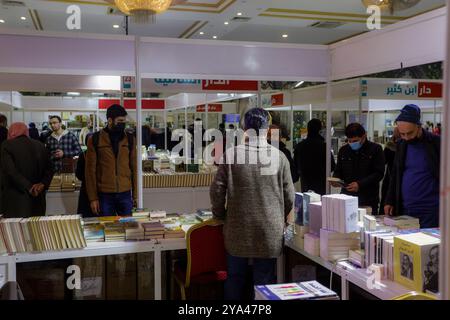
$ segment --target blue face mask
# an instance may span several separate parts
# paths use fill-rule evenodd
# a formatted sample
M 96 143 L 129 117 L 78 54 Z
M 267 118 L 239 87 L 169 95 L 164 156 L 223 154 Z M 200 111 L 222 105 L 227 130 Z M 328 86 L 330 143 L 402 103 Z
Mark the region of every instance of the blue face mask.
M 356 141 L 358 142 L 349 143 L 350 146 L 353 151 L 358 151 L 362 146 L 362 145 L 361 141 Z

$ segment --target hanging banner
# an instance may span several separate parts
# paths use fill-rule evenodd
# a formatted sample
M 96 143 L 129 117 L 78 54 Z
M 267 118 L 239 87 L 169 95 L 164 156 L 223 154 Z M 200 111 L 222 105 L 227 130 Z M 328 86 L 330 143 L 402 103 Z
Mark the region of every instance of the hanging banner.
M 284 94 L 282 93 L 278 94 L 276 94 L 271 96 L 271 106 L 283 106 L 284 104 Z
M 159 100 L 155 99 L 151 100 L 147 100 L 143 99 L 142 102 L 142 109 L 145 110 L 164 110 L 165 108 L 165 100 Z M 98 107 L 100 110 L 104 110 L 108 109 L 111 105 L 116 104 L 120 104 L 120 100 L 118 99 L 99 99 L 98 102 Z M 134 99 L 125 99 L 124 102 L 124 108 L 130 110 L 136 110 L 136 100 Z
M 374 99 L 412 100 L 425 99 L 442 99 L 443 95 L 443 85 L 441 81 L 425 81 L 414 79 L 401 79 L 397 80 L 393 79 L 361 79 L 361 96 L 365 98 Z
M 202 80 L 202 89 L 206 91 L 258 91 L 258 81 L 251 81 L 229 80 Z
M 223 108 L 222 104 L 208 104 L 208 112 L 222 112 Z M 196 112 L 205 112 L 205 105 L 198 105 L 196 108 Z

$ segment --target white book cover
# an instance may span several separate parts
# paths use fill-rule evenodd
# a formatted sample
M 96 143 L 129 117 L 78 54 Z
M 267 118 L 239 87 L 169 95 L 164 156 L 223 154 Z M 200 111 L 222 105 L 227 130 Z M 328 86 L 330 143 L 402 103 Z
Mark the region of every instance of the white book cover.
M 344 213 L 343 221 L 342 221 L 344 225 L 343 230 L 346 233 L 358 232 L 359 230 L 358 223 L 359 219 L 358 216 L 358 198 L 349 196 L 344 201 L 345 212 Z

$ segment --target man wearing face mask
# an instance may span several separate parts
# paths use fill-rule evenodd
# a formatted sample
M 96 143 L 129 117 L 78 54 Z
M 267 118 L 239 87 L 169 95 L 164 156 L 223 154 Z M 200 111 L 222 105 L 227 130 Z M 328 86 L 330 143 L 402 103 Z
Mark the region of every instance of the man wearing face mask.
M 131 215 L 132 209 L 137 197 L 136 146 L 135 138 L 131 135 L 125 132 L 125 128 L 127 113 L 125 109 L 119 105 L 113 105 L 107 109 L 108 126 L 99 132 L 93 134 L 88 141 L 88 148 L 86 156 L 85 176 L 86 180 L 86 188 L 92 212 L 95 214 L 104 216 L 121 215 Z
M 390 215 L 407 215 L 415 217 L 419 219 L 421 228 L 429 228 L 438 227 L 439 223 L 439 181 L 440 159 L 440 137 L 426 131 L 422 128 L 420 119 L 421 115 L 420 108 L 415 105 L 406 105 L 402 110 L 396 121 L 401 140 L 397 143 L 397 150 L 394 162 L 384 210 L 385 214 Z
M 384 175 L 384 166 L 385 162 L 382 147 L 375 143 L 368 141 L 366 132 L 363 126 L 358 123 L 353 123 L 348 125 L 345 131 L 348 140 L 348 144 L 344 146 L 339 150 L 337 164 L 333 176 L 339 178 L 345 182 L 345 187 L 342 188 L 342 193 L 358 197 L 359 201 L 359 206 L 371 206 L 373 214 L 377 212 L 379 203 L 379 184 Z M 331 183 L 335 187 L 339 187 L 339 184 Z

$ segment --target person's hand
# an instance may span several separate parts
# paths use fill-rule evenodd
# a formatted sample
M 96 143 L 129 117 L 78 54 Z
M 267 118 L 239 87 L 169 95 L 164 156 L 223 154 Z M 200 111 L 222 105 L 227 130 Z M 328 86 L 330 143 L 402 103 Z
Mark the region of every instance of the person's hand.
M 55 158 L 63 158 L 64 154 L 65 153 L 61 150 L 60 149 L 56 150 L 54 154 Z
M 92 213 L 93 213 L 97 215 L 99 215 L 100 211 L 100 205 L 98 200 L 93 200 L 95 201 L 91 201 L 90 205 Z
M 353 182 L 348 185 L 347 184 L 346 190 L 353 193 L 357 193 L 359 190 L 359 186 L 357 182 Z
M 391 205 L 385 205 L 384 207 L 384 211 L 385 215 L 387 215 L 392 216 L 394 212 L 394 207 Z
M 44 184 L 40 183 L 36 184 L 35 183 L 29 191 L 30 193 L 33 197 L 36 197 L 43 192 L 45 188 Z

